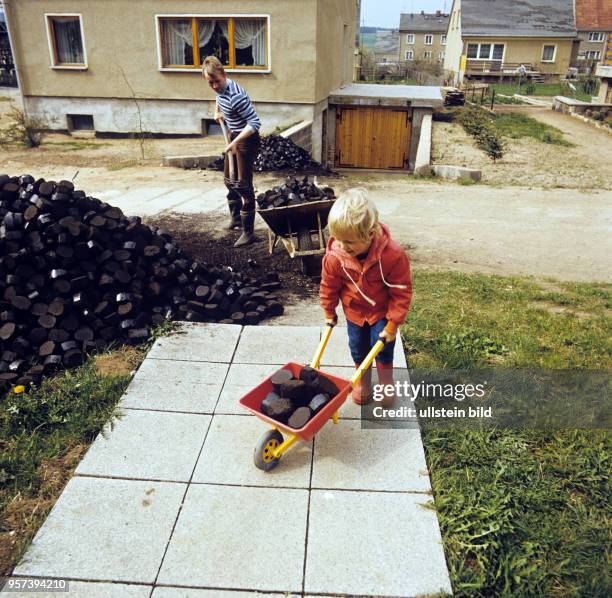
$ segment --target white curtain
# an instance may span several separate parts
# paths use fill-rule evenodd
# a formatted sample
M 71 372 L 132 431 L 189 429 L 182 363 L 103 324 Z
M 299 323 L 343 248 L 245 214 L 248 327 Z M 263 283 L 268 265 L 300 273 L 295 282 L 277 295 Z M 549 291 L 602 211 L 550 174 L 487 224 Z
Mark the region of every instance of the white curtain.
M 72 20 L 58 20 L 53 20 L 53 29 L 56 43 L 57 57 L 59 63 L 74 63 L 79 64 L 84 62 L 83 50 L 81 36 L 80 23 L 78 19 Z
M 200 48 L 208 44 L 211 38 L 215 28 L 216 21 L 213 19 L 209 20 L 198 20 L 198 42 Z
M 191 20 L 173 20 L 163 20 L 164 32 L 163 41 L 166 64 L 181 65 L 185 65 L 185 44 L 191 47 L 193 43 Z
M 243 49 L 251 47 L 253 57 L 254 65 L 265 65 L 265 21 L 255 20 L 235 19 L 234 24 L 234 33 L 235 47 L 239 49 Z

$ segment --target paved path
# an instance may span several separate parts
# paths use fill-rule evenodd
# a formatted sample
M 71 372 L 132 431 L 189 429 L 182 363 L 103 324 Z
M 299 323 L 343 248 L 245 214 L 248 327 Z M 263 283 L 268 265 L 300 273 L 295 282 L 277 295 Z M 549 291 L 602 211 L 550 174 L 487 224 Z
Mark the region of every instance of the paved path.
M 277 469 L 265 474 L 252 465 L 253 446 L 266 427 L 260 420 L 240 410 L 237 400 L 286 361 L 308 362 L 318 342 L 321 329 L 311 326 L 269 326 L 247 327 L 185 323 L 183 333 L 157 340 L 120 401 L 125 416 L 92 444 L 14 574 L 70 578 L 72 597 L 234 598 L 257 596 L 361 595 L 413 596 L 451 590 L 436 514 L 424 506 L 432 497 L 419 429 L 362 429 L 359 408 L 349 401 L 344 405 L 338 426 L 327 424 L 311 444 L 300 443 L 284 455 Z M 351 371 L 345 331 L 337 327 L 325 354 L 322 368 L 347 377 Z M 406 365 L 398 342 L 395 363 Z

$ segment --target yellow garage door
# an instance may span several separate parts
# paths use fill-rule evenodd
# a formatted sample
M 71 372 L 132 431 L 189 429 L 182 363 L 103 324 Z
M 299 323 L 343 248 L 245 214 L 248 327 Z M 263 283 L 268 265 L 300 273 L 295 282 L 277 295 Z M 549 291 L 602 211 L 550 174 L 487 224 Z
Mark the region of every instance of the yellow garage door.
M 411 125 L 411 110 L 369 107 L 338 107 L 336 125 L 336 154 L 335 165 L 339 167 L 356 167 L 361 168 L 400 169 L 408 167 L 408 153 Z

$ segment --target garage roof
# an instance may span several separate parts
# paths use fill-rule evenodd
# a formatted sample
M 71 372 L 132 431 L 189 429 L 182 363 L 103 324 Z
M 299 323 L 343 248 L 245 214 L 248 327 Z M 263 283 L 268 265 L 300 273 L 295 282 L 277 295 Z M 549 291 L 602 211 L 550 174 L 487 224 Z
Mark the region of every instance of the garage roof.
M 345 103 L 367 105 L 395 106 L 400 105 L 409 105 L 417 107 L 437 107 L 443 104 L 440 87 L 432 86 L 424 86 L 369 84 L 352 83 L 341 87 L 331 92 L 328 101 L 333 104 L 341 104 Z

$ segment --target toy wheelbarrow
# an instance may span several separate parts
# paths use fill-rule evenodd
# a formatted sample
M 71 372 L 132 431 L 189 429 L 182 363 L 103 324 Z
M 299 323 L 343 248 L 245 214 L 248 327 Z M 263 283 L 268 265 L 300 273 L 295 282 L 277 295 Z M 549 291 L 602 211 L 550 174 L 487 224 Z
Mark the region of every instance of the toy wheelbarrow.
M 386 344 L 382 338 L 376 343 L 350 380 L 344 379 L 318 370 L 322 356 L 330 337 L 333 326 L 328 324 L 310 366 L 334 383 L 340 391 L 333 397 L 299 429 L 295 429 L 264 414 L 261 410 L 261 403 L 268 393 L 273 390 L 272 375 L 240 399 L 239 403 L 256 416 L 271 425 L 272 429 L 264 433 L 260 438 L 254 450 L 254 465 L 265 472 L 277 467 L 281 457 L 298 439 L 308 442 L 314 437 L 330 418 L 337 424 L 339 417 L 339 409 L 345 401 L 350 391 L 359 381 L 364 373 L 371 365 L 378 354 Z M 289 362 L 280 368 L 291 371 L 294 378 L 298 378 L 303 366 L 293 362 Z M 285 440 L 283 433 L 287 436 Z

